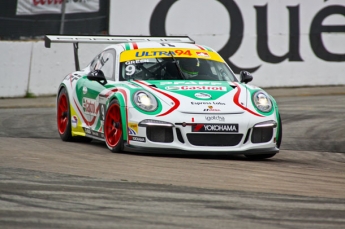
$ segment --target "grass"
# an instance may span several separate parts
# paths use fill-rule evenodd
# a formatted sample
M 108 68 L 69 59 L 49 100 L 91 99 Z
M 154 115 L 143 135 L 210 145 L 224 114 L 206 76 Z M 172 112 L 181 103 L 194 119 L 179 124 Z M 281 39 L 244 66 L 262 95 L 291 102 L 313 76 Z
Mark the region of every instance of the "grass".
M 23 97 L 26 98 L 36 98 L 36 95 L 28 91 L 27 91 L 25 96 Z

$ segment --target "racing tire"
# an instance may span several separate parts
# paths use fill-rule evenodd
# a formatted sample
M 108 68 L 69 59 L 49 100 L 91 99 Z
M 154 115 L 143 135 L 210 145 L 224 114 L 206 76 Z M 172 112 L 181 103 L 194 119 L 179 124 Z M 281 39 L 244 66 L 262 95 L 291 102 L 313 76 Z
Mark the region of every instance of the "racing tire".
M 57 101 L 57 127 L 60 138 L 64 141 L 71 141 L 73 140 L 71 131 L 71 127 L 70 108 L 69 99 L 67 91 L 64 87 L 63 87 L 59 93 Z
M 278 135 L 278 139 L 276 139 L 276 145 L 278 149 L 280 148 L 282 140 L 282 123 L 280 115 L 280 113 L 278 113 L 278 125 L 279 129 L 278 132 L 279 130 Z
M 122 124 L 121 111 L 119 102 L 115 99 L 110 102 L 110 103 L 108 108 L 106 112 L 104 124 L 104 136 L 106 144 L 110 151 L 115 152 L 113 153 L 119 152 L 123 150 L 123 133 Z

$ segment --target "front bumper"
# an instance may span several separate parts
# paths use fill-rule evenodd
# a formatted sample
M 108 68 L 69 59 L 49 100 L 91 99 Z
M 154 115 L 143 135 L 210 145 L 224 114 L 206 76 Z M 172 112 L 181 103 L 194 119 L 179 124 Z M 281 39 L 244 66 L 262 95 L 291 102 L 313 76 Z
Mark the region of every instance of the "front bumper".
M 128 122 L 139 124 L 136 133 L 129 133 L 128 140 L 125 144 L 125 151 L 138 152 L 148 152 L 194 154 L 226 155 L 239 154 L 268 154 L 280 152 L 276 145 L 276 137 L 277 127 L 275 113 L 269 116 L 261 117 L 254 116 L 246 112 L 239 114 L 189 114 L 177 112 L 166 117 L 150 117 L 141 115 L 129 115 Z M 198 132 L 194 126 L 203 125 L 215 125 L 214 129 L 210 131 L 205 128 Z M 148 119 L 157 120 L 157 125 L 140 125 L 141 122 Z M 221 117 L 219 119 L 215 118 L 210 121 L 209 116 Z M 161 124 L 167 123 L 166 127 Z
M 241 155 L 245 155 L 268 154 L 279 153 L 279 149 L 275 147 L 269 148 L 252 149 L 241 151 L 219 151 L 215 150 L 211 151 L 212 150 L 206 151 L 202 151 L 182 150 L 174 148 L 155 148 L 139 147 L 131 145 L 128 145 L 126 142 L 124 145 L 124 151 L 136 153 L 141 153 L 150 154 L 148 153 L 157 154 L 171 154 L 176 155 L 174 154 L 181 155 L 205 155 L 220 156 Z

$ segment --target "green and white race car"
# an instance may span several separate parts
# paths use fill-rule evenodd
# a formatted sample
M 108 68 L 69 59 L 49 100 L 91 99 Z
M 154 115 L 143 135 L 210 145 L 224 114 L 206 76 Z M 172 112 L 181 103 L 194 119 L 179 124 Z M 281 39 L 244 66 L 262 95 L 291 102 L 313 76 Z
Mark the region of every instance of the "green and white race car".
M 241 154 L 254 159 L 270 158 L 278 152 L 282 139 L 282 124 L 276 101 L 262 89 L 246 84 L 252 80 L 250 73 L 242 71 L 238 79 L 220 55 L 214 49 L 198 44 L 188 37 L 158 37 L 88 36 L 70 36 L 48 35 L 45 38 L 45 46 L 50 47 L 52 42 L 73 43 L 75 54 L 76 71 L 67 75 L 60 84 L 57 95 L 57 123 L 58 131 L 63 141 L 70 141 L 81 138 L 87 141 L 93 139 L 103 140 L 112 152 L 126 151 L 137 152 L 146 152 L 226 155 Z M 110 45 L 94 57 L 88 66 L 79 70 L 78 43 L 106 43 Z

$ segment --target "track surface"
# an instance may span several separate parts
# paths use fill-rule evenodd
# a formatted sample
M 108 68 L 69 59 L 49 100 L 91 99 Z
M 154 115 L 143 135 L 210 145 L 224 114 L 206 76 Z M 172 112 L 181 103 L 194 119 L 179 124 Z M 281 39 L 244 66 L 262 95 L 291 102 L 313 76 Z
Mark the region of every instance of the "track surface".
M 65 143 L 60 140 L 56 131 L 55 120 L 55 108 L 7 109 L 0 109 L 0 228 L 250 228 L 345 228 L 345 104 L 343 96 L 281 97 L 277 99 L 283 121 L 283 140 L 281 152 L 270 160 L 252 161 L 241 156 L 223 157 L 206 157 L 162 155 L 112 154 L 102 142 L 84 143 Z

